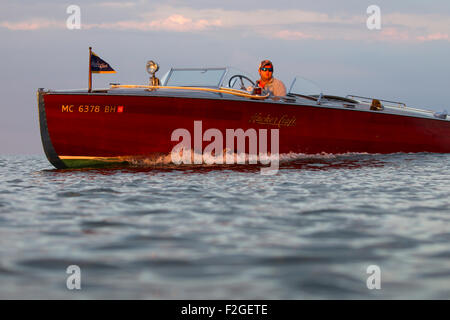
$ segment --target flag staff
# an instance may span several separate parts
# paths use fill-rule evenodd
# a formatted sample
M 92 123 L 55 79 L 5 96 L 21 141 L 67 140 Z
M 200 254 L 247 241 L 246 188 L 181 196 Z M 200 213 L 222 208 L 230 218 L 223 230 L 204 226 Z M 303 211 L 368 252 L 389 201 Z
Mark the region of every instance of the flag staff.
M 92 47 L 89 47 L 89 75 L 88 90 L 89 94 L 92 90 L 92 74 L 91 67 L 92 51 Z
M 116 71 L 105 61 L 98 56 L 92 51 L 92 47 L 89 47 L 89 73 L 88 92 L 91 93 L 92 91 L 92 73 L 116 73 Z

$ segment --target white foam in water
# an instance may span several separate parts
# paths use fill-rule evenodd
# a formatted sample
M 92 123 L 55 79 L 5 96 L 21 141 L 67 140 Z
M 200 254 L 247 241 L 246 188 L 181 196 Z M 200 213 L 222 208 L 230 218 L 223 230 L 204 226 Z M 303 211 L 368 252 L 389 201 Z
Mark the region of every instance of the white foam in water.
M 340 157 L 347 157 L 363 155 L 369 155 L 369 153 L 355 153 L 353 152 L 337 154 L 330 153 L 326 153 L 324 152 L 316 154 L 311 154 L 299 153 L 289 152 L 291 153 L 280 154 L 279 156 L 280 162 L 283 161 L 290 161 L 306 159 L 334 159 Z
M 261 164 L 268 165 L 270 163 L 278 158 L 280 163 L 286 163 L 292 161 L 308 159 L 332 159 L 364 155 L 369 155 L 369 153 L 356 153 L 352 152 L 340 154 L 325 153 L 325 152 L 314 154 L 296 153 L 292 152 L 273 155 L 267 154 L 259 156 L 254 154 L 229 152 L 228 150 L 224 150 L 222 164 L 217 164 L 217 158 L 208 153 L 204 154 L 199 153 L 191 149 L 190 152 L 185 153 L 181 149 L 179 156 L 182 164 L 177 164 L 172 161 L 172 155 L 170 154 L 149 157 L 135 158 L 130 158 L 126 160 L 133 166 L 145 167 L 150 166 L 198 166 L 221 165 L 229 165 L 226 160 L 227 156 L 234 160 L 232 164 Z M 194 159 L 201 159 L 202 163 L 195 163 Z

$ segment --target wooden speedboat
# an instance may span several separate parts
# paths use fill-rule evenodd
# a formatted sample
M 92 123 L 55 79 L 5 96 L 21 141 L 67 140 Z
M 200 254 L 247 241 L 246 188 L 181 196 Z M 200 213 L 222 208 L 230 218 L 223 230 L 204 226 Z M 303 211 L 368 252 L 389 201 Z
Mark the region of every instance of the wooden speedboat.
M 231 68 L 173 69 L 169 71 L 161 81 L 152 81 L 151 85 L 112 85 L 108 88 L 97 90 L 64 90 L 58 91 L 39 89 L 38 96 L 40 127 L 43 146 L 48 160 L 57 168 L 87 167 L 102 164 L 128 163 L 133 159 L 149 158 L 169 154 L 177 143 L 171 137 L 176 128 L 183 128 L 195 135 L 194 122 L 201 121 L 202 133 L 213 127 L 226 135 L 226 129 L 259 130 L 279 129 L 279 154 L 290 153 L 314 154 L 423 152 L 450 153 L 450 121 L 446 114 L 409 107 L 401 103 L 355 96 L 339 97 L 303 91 L 300 78 L 295 78 L 286 97 L 272 97 L 264 93 L 254 94 L 246 90 L 248 77 Z M 202 139 L 199 148 L 204 148 L 209 142 Z

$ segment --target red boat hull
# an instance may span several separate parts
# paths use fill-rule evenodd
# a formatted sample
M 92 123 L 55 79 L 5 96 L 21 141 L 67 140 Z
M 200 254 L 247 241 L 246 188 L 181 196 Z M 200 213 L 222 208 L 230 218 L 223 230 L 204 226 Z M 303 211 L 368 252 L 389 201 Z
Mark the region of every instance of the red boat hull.
M 339 154 L 352 152 L 359 153 L 431 152 L 438 153 L 450 153 L 450 122 L 442 120 L 319 106 L 313 105 L 309 106 L 272 102 L 177 97 L 116 95 L 96 93 L 90 94 L 47 93 L 39 91 L 39 101 L 41 133 L 45 151 L 51 163 L 58 168 L 65 168 L 71 165 L 63 159 L 92 158 L 144 157 L 159 154 L 169 154 L 178 141 L 171 141 L 172 132 L 179 128 L 185 128 L 194 135 L 194 121 L 202 121 L 203 132 L 210 128 L 217 128 L 225 135 L 225 129 L 279 129 L 279 153 L 302 153 L 307 154 L 328 153 Z M 204 147 L 211 142 L 202 142 Z

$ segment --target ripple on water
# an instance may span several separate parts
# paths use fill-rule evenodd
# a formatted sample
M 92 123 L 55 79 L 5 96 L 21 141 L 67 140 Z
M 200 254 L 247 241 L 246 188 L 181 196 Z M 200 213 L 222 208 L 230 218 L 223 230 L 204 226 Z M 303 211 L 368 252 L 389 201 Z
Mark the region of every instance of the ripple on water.
M 15 183 L 20 183 L 24 182 L 23 180 L 19 179 L 16 179 L 12 180 L 6 181 L 6 183 L 14 184 Z
M 81 227 L 87 229 L 108 228 L 116 228 L 131 227 L 135 227 L 135 225 L 128 223 L 119 222 L 115 221 L 97 220 L 90 220 L 86 221 L 82 221 L 80 224 Z
M 66 192 L 61 192 L 57 194 L 58 197 L 67 198 L 78 197 L 82 196 L 82 193 L 78 192 L 73 192 L 70 191 Z
M 128 215 L 138 216 L 155 215 L 164 215 L 169 214 L 172 212 L 170 210 L 166 209 L 150 209 L 146 210 L 135 210 L 127 211 L 123 214 Z
M 108 263 L 104 263 L 96 261 L 92 261 L 74 258 L 68 259 L 42 257 L 44 258 L 39 258 L 24 260 L 22 260 L 17 263 L 19 266 L 31 268 L 36 269 L 41 269 L 47 271 L 51 271 L 56 270 L 61 271 L 61 270 L 65 271 L 69 265 L 74 265 L 74 260 L 76 263 L 76 265 L 80 267 L 80 269 L 104 271 L 118 269 L 118 267 L 113 264 Z

